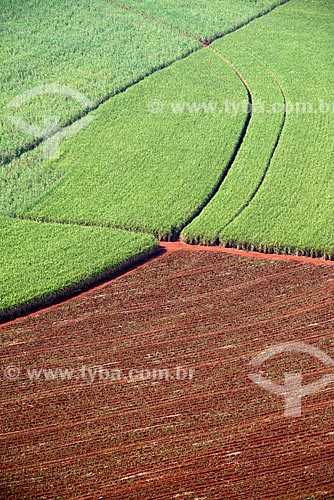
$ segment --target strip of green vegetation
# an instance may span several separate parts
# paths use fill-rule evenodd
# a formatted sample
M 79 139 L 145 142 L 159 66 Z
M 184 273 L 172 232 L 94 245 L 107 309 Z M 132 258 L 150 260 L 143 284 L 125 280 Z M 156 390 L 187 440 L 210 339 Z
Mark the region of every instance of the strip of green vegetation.
M 60 89 L 46 94 L 33 97 L 16 109 L 6 107 L 16 96 L 42 85 L 58 85 L 68 87 L 85 95 L 93 106 L 123 86 L 150 72 L 154 68 L 174 60 L 198 46 L 197 42 L 188 39 L 172 30 L 120 8 L 105 0 L 83 0 L 79 2 L 71 0 L 2 0 L 0 12 L 1 39 L 0 56 L 2 63 L 0 67 L 0 160 L 40 137 L 38 132 L 21 131 L 10 121 L 9 116 L 19 117 L 31 124 L 45 128 L 47 117 L 54 116 L 53 123 L 63 124 L 80 114 L 88 107 L 87 102 L 77 102 L 74 96 L 64 94 Z M 52 128 L 49 122 L 47 126 Z
M 266 11 L 272 7 L 280 4 L 283 0 L 210 0 L 212 1 L 201 0 L 182 2 L 179 0 L 146 0 L 117 0 L 119 4 L 128 5 L 157 19 L 159 19 L 169 25 L 189 33 L 198 38 L 210 38 L 217 34 L 225 33 L 230 30 L 252 18 Z
M 39 219 L 111 226 L 152 232 L 162 238 L 170 237 L 186 222 L 209 195 L 225 168 L 238 141 L 246 116 L 246 111 L 234 115 L 224 113 L 224 102 L 240 102 L 248 97 L 246 91 L 240 80 L 229 66 L 209 50 L 202 50 L 159 72 L 106 103 L 94 112 L 96 119 L 85 129 L 62 143 L 62 152 L 59 160 L 50 160 L 46 170 L 67 173 L 33 206 L 23 211 L 17 208 L 19 214 Z M 39 168 L 39 164 L 32 155 L 30 169 Z M 7 214 L 13 205 L 8 196 Z M 20 200 L 25 187 L 21 184 Z M 23 171 L 26 167 L 26 161 L 22 166 Z
M 156 245 L 156 240 L 152 236 L 108 229 L 40 223 L 32 221 L 16 220 L 0 217 L 0 312 L 15 308 L 29 302 L 46 297 L 75 284 L 98 275 L 107 269 L 111 269 L 146 251 L 153 250 Z
M 246 50 L 236 43 L 234 36 L 229 36 L 212 45 L 229 59 L 238 69 L 250 87 L 252 99 L 252 116 L 240 150 L 218 193 L 197 218 L 182 231 L 182 239 L 188 242 L 199 242 L 203 244 L 212 244 L 217 240 L 220 230 L 230 223 L 250 200 L 266 171 L 284 120 L 284 99 L 279 86 L 272 75 Z M 245 102 L 231 102 L 226 108 L 226 113 L 241 113 L 249 103 Z
M 281 81 L 287 97 L 287 115 L 280 142 L 263 183 L 252 201 L 233 222 L 219 233 L 219 243 L 243 247 L 253 247 L 266 251 L 300 252 L 313 255 L 334 255 L 334 233 L 333 229 L 334 213 L 334 175 L 333 156 L 334 117 L 333 100 L 334 76 L 332 69 L 334 32 L 333 25 L 333 6 L 330 0 L 292 0 L 287 5 L 256 21 L 231 36 L 234 42 L 246 47 L 270 68 Z M 222 227 L 220 215 L 211 210 L 210 228 L 216 224 L 217 232 Z M 216 206 L 224 202 L 224 185 L 214 202 Z M 258 154 L 258 141 L 253 142 L 253 155 Z M 223 50 L 223 42 L 214 45 Z M 240 179 L 241 190 L 244 180 Z M 259 65 L 259 75 L 263 75 Z
M 28 152 L 13 160 L 9 163 L 1 166 L 0 171 L 0 214 L 12 216 L 20 209 L 32 203 L 39 197 L 61 177 L 66 172 L 65 168 L 54 164 L 54 162 L 46 162 L 42 147 L 37 148 Z

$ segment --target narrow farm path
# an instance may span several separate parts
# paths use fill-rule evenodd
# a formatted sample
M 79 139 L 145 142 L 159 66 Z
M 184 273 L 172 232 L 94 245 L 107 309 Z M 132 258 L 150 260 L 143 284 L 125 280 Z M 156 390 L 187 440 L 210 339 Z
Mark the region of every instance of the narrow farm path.
M 190 33 L 179 28 L 156 17 L 154 17 L 139 9 L 131 5 L 113 0 L 105 0 L 106 2 L 111 3 L 118 7 L 129 11 L 139 16 L 170 29 L 174 30 L 175 32 L 193 40 L 197 40 L 207 46 L 219 39 L 240 29 L 249 24 L 254 20 L 265 16 L 277 8 L 287 3 L 292 0 L 280 0 L 275 4 L 259 13 L 238 24 L 234 27 L 220 32 L 208 37 L 202 36 L 198 33 Z
M 85 117 L 97 109 L 106 102 L 117 95 L 124 92 L 155 73 L 172 65 L 180 60 L 188 57 L 193 53 L 201 49 L 201 45 L 194 47 L 180 56 L 155 67 L 148 72 L 137 77 L 127 84 L 104 96 L 96 103 L 77 115 L 72 117 L 58 129 L 52 132 L 46 137 L 42 137 L 32 141 L 15 151 L 15 153 L 1 158 L 0 164 L 5 165 L 26 153 L 35 149 L 45 141 L 55 136 Z M 253 21 L 268 14 L 277 8 L 292 0 L 282 0 L 270 8 L 227 31 L 219 33 L 210 38 L 205 38 L 196 36 L 178 29 L 159 20 L 149 16 L 125 4 L 112 0 L 106 0 L 121 8 L 128 10 L 135 14 L 150 20 L 178 33 L 187 38 L 199 42 L 205 46 L 209 45 L 214 41 L 239 30 Z
M 269 74 L 280 90 L 283 100 L 284 106 L 283 117 L 277 137 L 276 141 L 274 145 L 267 164 L 259 181 L 256 187 L 253 192 L 249 198 L 236 214 L 232 217 L 228 223 L 219 229 L 218 234 L 230 224 L 236 220 L 241 214 L 249 205 L 255 197 L 259 191 L 264 181 L 270 167 L 276 151 L 279 146 L 285 124 L 286 124 L 287 112 L 287 97 L 284 89 L 282 84 L 272 70 L 266 68 L 262 61 L 251 52 L 247 51 L 260 64 Z M 243 46 L 243 50 L 246 50 Z
M 48 224 L 64 226 L 85 227 L 93 227 L 111 229 L 126 231 L 133 233 L 142 233 L 153 234 L 147 231 L 141 230 L 134 228 L 130 228 L 122 226 L 103 224 L 83 222 L 77 222 L 62 220 L 64 221 L 56 221 L 49 219 L 45 217 L 41 218 L 27 215 L 19 215 L 13 214 L 15 215 L 9 215 L 5 217 L 12 219 L 16 219 L 24 221 L 33 221 L 42 224 Z
M 132 6 L 128 5 L 124 3 L 118 2 L 115 0 L 104 0 L 108 3 L 110 3 L 118 7 L 133 13 L 148 20 L 165 27 L 167 29 L 172 30 L 184 36 L 193 40 L 197 40 L 197 37 L 193 34 L 187 32 L 176 27 L 166 23 L 160 19 L 152 16 Z
M 0 328 L 20 322 L 22 318 L 29 317 L 33 317 L 45 311 L 49 311 L 61 307 L 63 304 L 70 303 L 86 296 L 92 292 L 101 290 L 124 277 L 135 273 L 140 269 L 149 265 L 154 261 L 162 258 L 166 254 L 170 254 L 181 250 L 187 252 L 202 252 L 231 255 L 243 257 L 248 257 L 255 260 L 293 262 L 308 264 L 318 267 L 330 267 L 334 268 L 334 261 L 317 259 L 309 257 L 293 255 L 289 255 L 267 254 L 263 253 L 216 246 L 190 245 L 179 240 L 174 242 L 160 242 L 156 254 L 137 262 L 121 272 L 115 273 L 115 277 L 108 279 L 96 279 L 98 284 L 87 287 L 82 286 L 84 291 L 75 293 L 71 292 L 68 297 L 65 296 L 61 299 L 55 299 L 55 303 L 51 305 L 45 306 L 42 299 L 40 305 L 36 302 L 32 310 L 27 310 L 14 319 L 6 319 L 6 315 L 0 321 Z
M 179 239 L 182 230 L 189 225 L 192 221 L 198 217 L 218 192 L 230 170 L 242 146 L 253 114 L 253 107 L 254 101 L 251 89 L 247 81 L 240 72 L 228 58 L 227 58 L 210 46 L 205 46 L 204 48 L 212 52 L 227 65 L 231 68 L 238 78 L 242 83 L 246 90 L 248 98 L 248 111 L 246 115 L 243 127 L 236 145 L 232 154 L 227 164 L 224 168 L 216 183 L 213 187 L 211 191 L 201 204 L 185 222 L 181 226 L 178 230 L 174 239 Z

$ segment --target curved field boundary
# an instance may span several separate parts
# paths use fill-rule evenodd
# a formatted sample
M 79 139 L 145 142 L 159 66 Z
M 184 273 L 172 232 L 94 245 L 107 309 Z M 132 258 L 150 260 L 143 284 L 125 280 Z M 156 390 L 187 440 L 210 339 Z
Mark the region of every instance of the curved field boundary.
M 258 192 L 265 179 L 265 174 L 264 174 L 260 181 L 260 182 L 255 191 L 248 202 L 247 202 L 243 208 L 237 216 L 238 217 L 244 210 L 254 198 Z M 228 241 L 226 244 L 229 246 L 235 246 L 238 248 L 255 248 L 254 246 L 247 244 L 236 244 L 232 241 Z M 273 253 L 275 249 L 273 247 L 264 245 L 259 247 L 262 251 Z M 307 251 L 306 249 L 305 253 L 313 256 L 314 257 L 319 257 L 321 254 L 317 251 Z M 286 104 L 286 99 L 283 88 L 282 86 L 281 91 Z M 280 135 L 281 137 L 283 126 L 279 135 L 279 137 L 275 149 L 276 149 L 279 141 Z M 325 255 L 326 258 L 333 258 L 333 255 Z M 266 169 L 266 173 L 269 169 L 270 161 Z M 274 155 L 273 151 L 270 162 Z M 282 250 L 277 251 L 284 251 L 284 249 L 280 249 Z M 276 76 L 273 74 L 272 72 L 272 76 Z M 277 83 L 279 83 L 278 81 L 277 79 Z M 284 120 L 285 122 L 285 115 Z M 222 243 L 222 241 L 219 242 Z
M 330 358 L 334 355 L 332 342 L 334 269 L 291 262 L 267 262 L 214 253 L 181 250 L 169 254 L 108 287 L 58 308 L 8 326 L 2 330 L 1 362 L 0 371 L 6 375 L 6 366 L 18 367 L 18 378 L 2 377 L 2 425 L 4 494 L 8 500 L 46 498 L 72 499 L 85 498 L 149 499 L 196 498 L 243 500 L 284 499 L 291 500 L 311 498 L 321 490 L 323 498 L 331 498 L 334 486 L 333 409 L 333 385 L 302 400 L 302 415 L 298 418 L 285 418 L 284 398 L 265 392 L 250 380 L 251 361 L 270 346 L 299 342 L 322 349 Z M 266 378 L 279 384 L 287 372 L 303 373 L 304 386 L 333 370 L 307 355 L 302 357 L 287 353 L 269 360 L 259 369 Z M 169 369 L 173 378 L 129 380 L 129 371 L 135 367 Z M 93 381 L 79 375 L 83 368 L 121 369 L 122 379 L 97 378 Z M 69 378 L 28 377 L 28 370 L 49 372 L 66 368 L 75 375 Z M 174 378 L 174 367 L 193 370 L 193 377 Z
M 214 246 L 194 245 L 185 243 L 179 240 L 174 242 L 160 242 L 158 247 L 152 251 L 137 256 L 126 263 L 111 270 L 107 270 L 99 276 L 94 279 L 88 280 L 83 283 L 74 285 L 61 292 L 10 311 L 4 314 L 0 314 L 0 328 L 19 321 L 24 317 L 33 317 L 40 314 L 43 311 L 51 310 L 59 307 L 63 304 L 72 302 L 94 291 L 102 289 L 118 280 L 135 272 L 140 268 L 148 265 L 153 261 L 161 258 L 164 254 L 176 252 L 182 250 L 190 252 L 200 252 L 219 253 L 255 259 L 277 261 L 296 262 L 308 264 L 315 266 L 327 266 L 334 267 L 334 261 L 316 259 L 309 257 L 285 254 L 265 253 L 256 252 L 218 246 Z
M 297 254 L 317 258 L 334 259 L 333 244 L 333 198 L 332 194 L 333 176 L 332 160 L 333 152 L 331 137 L 333 126 L 332 113 L 328 104 L 328 110 L 321 109 L 320 101 L 330 103 L 330 96 L 332 76 L 326 64 L 319 65 L 318 51 L 323 52 L 322 62 L 328 60 L 330 49 L 330 36 L 320 36 L 324 29 L 332 30 L 328 12 L 328 2 L 323 0 L 317 5 L 305 0 L 306 9 L 298 2 L 292 2 L 279 12 L 258 21 L 219 43 L 219 47 L 247 77 L 253 92 L 257 92 L 242 64 L 242 58 L 246 63 L 255 53 L 262 66 L 269 68 L 271 81 L 274 77 L 277 90 L 284 101 L 284 127 L 277 130 L 279 140 L 269 158 L 269 151 L 273 144 L 268 144 L 268 155 L 261 168 L 267 167 L 264 175 L 258 174 L 247 192 L 241 167 L 233 183 L 229 183 L 231 175 L 223 182 L 222 189 L 194 223 L 184 230 L 181 237 L 189 242 L 232 246 L 236 248 L 272 252 Z M 236 207 L 230 200 L 235 201 L 244 191 L 247 195 L 237 208 L 243 207 L 236 218 L 230 217 L 227 208 Z M 248 158 L 257 161 L 260 153 L 256 151 L 256 140 Z M 243 160 L 245 172 L 248 166 L 246 154 Z M 299 20 L 295 28 L 290 20 L 295 18 Z M 241 54 L 239 47 L 245 47 L 245 55 Z M 219 235 L 215 232 L 217 228 L 224 228 Z M 296 51 L 290 51 L 290 44 L 294 44 Z M 312 45 L 307 44 L 306 40 L 312 40 Z M 272 131 L 269 120 L 265 120 Z M 271 132 L 274 141 L 277 136 Z M 308 26 L 313 27 L 309 33 Z M 233 167 L 231 174 L 236 173 Z
M 53 219 L 35 217 L 31 216 L 15 215 L 10 215 L 5 218 L 16 220 L 37 222 L 41 224 L 50 224 L 64 226 L 82 227 L 91 228 L 99 228 L 125 231 L 133 233 L 146 234 L 152 236 L 152 232 L 146 231 L 136 228 L 131 228 L 120 226 L 113 225 L 92 223 L 86 222 L 80 222 L 60 221 L 62 220 L 57 221 L 51 220 Z
M 26 204 L 11 207 L 9 198 L 8 212 L 15 210 L 20 216 L 58 222 L 62 221 L 125 228 L 136 231 L 150 232 L 160 239 L 176 239 L 182 227 L 198 213 L 198 208 L 208 202 L 213 195 L 212 191 L 242 140 L 241 129 L 248 124 L 247 112 L 223 117 L 218 106 L 223 99 L 238 101 L 247 100 L 247 92 L 243 83 L 232 68 L 215 55 L 211 50 L 200 50 L 185 60 L 168 68 L 104 105 L 96 114 L 96 119 L 78 135 L 64 141 L 62 155 L 52 163 L 55 171 L 65 172 L 49 189 L 29 200 L 29 192 Z M 151 107 L 157 101 L 160 108 L 156 111 Z
M 0 166 L 7 164 L 26 153 L 33 150 L 47 140 L 56 135 L 85 117 L 90 113 L 98 108 L 113 97 L 125 91 L 160 70 L 168 67 L 181 59 L 186 58 L 194 52 L 202 48 L 199 46 L 193 48 L 176 58 L 160 65 L 154 67 L 149 71 L 141 75 L 114 91 L 107 94 L 97 101 L 89 108 L 73 116 L 62 124 L 59 128 L 48 135 L 29 142 L 19 148 L 13 153 L 8 155 L 0 156 Z M 118 7 L 126 10 L 158 24 L 164 27 L 177 32 L 183 36 L 192 40 L 197 41 L 206 46 L 227 35 L 235 32 L 257 19 L 262 17 L 268 14 L 278 7 L 279 7 L 292 0 L 282 0 L 277 4 L 229 30 L 226 31 L 209 38 L 201 37 L 197 37 L 193 35 L 145 14 L 134 8 L 125 4 L 122 4 L 113 0 L 106 0 Z
M 93 168 L 96 161 L 95 152 L 101 153 L 101 146 L 106 148 L 106 154 L 102 155 L 102 162 L 95 167 L 96 177 L 91 168 L 83 166 L 87 180 L 86 188 L 80 189 L 78 183 L 82 177 L 81 169 L 71 185 L 78 206 L 72 196 L 65 196 L 66 200 L 65 204 L 58 204 L 62 213 L 57 218 L 56 211 L 48 210 L 42 218 L 36 213 L 26 215 L 24 211 L 14 219 L 35 221 L 36 225 L 40 220 L 51 225 L 55 223 L 59 226 L 76 227 L 122 228 L 125 226 L 141 234 L 148 233 L 148 221 L 152 223 L 151 232 L 159 227 L 158 223 L 163 224 L 168 233 L 174 227 L 178 228 L 210 191 L 221 173 L 222 165 L 227 165 L 230 159 L 240 135 L 240 131 L 245 120 L 244 115 L 222 121 L 220 115 L 190 114 L 184 116 L 170 112 L 172 118 L 168 117 L 168 108 L 163 117 L 162 132 L 169 126 L 177 131 L 182 125 L 188 139 L 192 138 L 191 145 L 185 144 L 182 134 L 178 142 L 170 144 L 169 135 L 166 139 L 166 145 L 171 156 L 162 164 L 166 151 L 162 146 L 155 154 L 155 161 L 149 161 L 145 167 L 146 175 L 141 161 L 136 164 L 142 168 L 138 176 L 143 178 L 142 183 L 133 177 L 134 166 L 123 175 L 125 169 L 117 166 L 117 140 L 115 140 L 114 155 L 110 153 L 108 140 L 101 140 L 91 155 Z M 244 87 L 239 78 L 229 65 L 225 64 L 210 51 L 202 51 L 194 55 L 194 62 L 181 63 L 178 68 L 158 78 L 157 85 L 143 86 L 133 95 L 129 92 L 124 98 L 126 103 L 130 101 L 129 106 L 124 105 L 124 100 L 119 104 L 121 115 L 120 126 L 127 122 L 126 117 L 134 112 L 132 105 L 137 106 L 136 119 L 131 129 L 135 132 L 142 123 L 142 111 L 144 99 L 151 98 L 151 92 L 161 92 L 167 103 L 172 101 L 181 82 L 187 83 L 195 65 L 198 84 L 186 87 L 185 94 L 180 95 L 180 101 L 197 98 L 199 102 L 211 97 L 214 102 L 221 100 L 222 88 L 226 88 L 226 95 L 231 99 L 246 99 L 246 93 Z M 67 288 L 59 293 L 49 288 L 38 293 L 32 294 L 36 289 L 33 282 L 30 288 L 18 285 L 19 271 L 24 284 L 25 276 L 34 276 L 34 272 L 26 273 L 25 254 L 23 246 L 17 254 L 21 264 L 13 278 L 13 285 L 4 290 L 3 302 L 7 304 L 0 318 L 4 320 L 58 301 L 114 274 L 114 270 L 110 269 L 99 277 L 86 281 L 86 275 L 70 279 L 64 284 Z M 145 155 L 152 145 L 152 137 L 156 137 L 157 150 L 162 136 L 156 133 L 157 125 L 157 116 L 146 111 L 147 115 L 146 127 L 139 139 L 134 138 L 134 147 L 129 147 L 127 157 L 130 165 L 136 147 Z M 157 191 L 155 175 L 150 179 L 151 166 L 155 167 L 154 163 L 160 166 L 159 172 L 162 179 L 166 179 L 170 184 L 160 181 L 160 195 L 156 195 L 156 203 L 150 201 L 152 211 L 156 207 L 156 212 L 152 213 L 145 205 L 147 190 Z M 128 199 L 134 221 L 143 227 L 129 227 L 132 221 L 126 206 L 118 221 L 115 207 L 122 207 L 129 189 L 133 194 L 133 199 Z M 105 129 L 112 141 L 115 136 L 115 130 L 110 133 L 110 114 L 107 109 L 97 130 Z M 86 197 L 81 194 L 86 191 L 92 198 L 92 203 L 84 201 L 85 212 L 77 217 L 77 208 Z M 34 263 L 38 271 L 42 288 L 42 274 L 40 270 L 46 261 L 38 253 Z M 80 144 L 74 144 L 82 159 L 76 162 L 79 169 L 88 157 Z M 197 150 L 197 182 L 193 180 L 192 160 Z M 170 172 L 170 164 L 182 161 L 184 154 L 186 158 L 178 172 Z M 164 93 L 166 79 L 172 81 L 178 77 L 177 81 L 168 94 Z M 120 132 L 121 140 L 128 144 L 129 129 L 128 125 Z M 110 176 L 110 163 L 107 159 L 116 155 L 114 175 Z M 20 300 L 16 297 L 18 289 L 30 291 Z M 207 65 L 211 66 L 211 77 L 204 86 L 203 79 L 208 73 Z M 177 173 L 179 173 L 181 188 L 174 188 Z M 94 142 L 97 134 L 87 132 L 90 137 L 87 142 Z M 48 298 L 31 302 L 34 297 L 43 295 Z M 68 168 L 66 179 L 61 179 L 65 183 L 68 178 L 72 179 Z M 73 218 L 63 211 L 72 210 Z M 149 118 L 152 133 L 147 132 Z M 169 215 L 166 208 L 172 204 L 172 210 Z M 10 258 L 7 257 L 8 268 L 12 267 Z M 109 195 L 116 189 L 116 197 Z M 29 304 L 15 306 L 29 300 Z M 63 184 L 58 183 L 57 187 L 61 190 Z M 121 188 L 113 186 L 118 183 L 122 184 Z M 47 203 L 50 192 L 44 197 Z M 165 195 L 166 202 L 159 204 Z M 68 165 L 72 165 L 71 160 L 64 162 Z M 179 149 L 180 153 L 174 154 L 175 149 Z M 116 220 L 110 220 L 115 213 Z M 225 147 L 221 147 L 222 137 Z M 57 194 L 53 202 L 57 204 Z M 173 208 L 177 193 L 178 199 Z M 193 190 L 198 190 L 195 197 Z M 114 223 L 123 222 L 122 226 Z M 110 261 L 105 265 L 111 267 Z M 179 148 L 175 148 L 175 144 L 179 144 Z M 51 297 L 46 294 L 55 293 Z M 143 139 L 146 146 L 142 147 Z M 77 157 L 75 152 L 72 158 Z M 115 197 L 116 203 L 112 205 Z
M 283 119 L 277 137 L 276 141 L 274 145 L 267 164 L 257 186 L 254 191 L 249 198 L 245 203 L 230 221 L 223 227 L 219 231 L 219 233 L 241 215 L 241 214 L 247 207 L 255 197 L 264 181 L 271 164 L 274 156 L 279 144 L 283 131 L 286 122 L 287 112 L 286 113 L 287 105 L 287 97 L 283 87 L 281 83 L 274 73 L 270 69 L 266 68 L 262 61 L 254 55 L 252 55 L 267 71 L 275 82 L 276 82 L 281 92 L 283 98 L 284 104 Z M 247 52 L 251 54 L 248 50 Z
M 214 186 L 212 190 L 197 209 L 181 226 L 170 240 L 178 240 L 184 228 L 186 228 L 192 221 L 198 217 L 218 192 L 230 170 L 241 148 L 243 143 L 252 117 L 253 101 L 252 91 L 247 81 L 240 72 L 234 65 L 232 62 L 210 46 L 205 46 L 205 48 L 213 53 L 233 70 L 236 75 L 245 87 L 248 98 L 248 111 L 246 115 L 245 121 L 238 140 L 233 152 L 227 164 L 221 174 L 217 182 Z
M 237 33 L 234 40 L 256 53 L 267 66 L 272 68 L 283 84 L 288 103 L 284 130 L 267 174 L 251 203 L 219 236 L 219 243 L 241 248 L 280 252 L 330 259 L 334 259 L 333 226 L 334 209 L 333 200 L 333 126 L 333 112 L 329 104 L 332 100 L 333 76 L 327 64 L 319 61 L 327 61 L 331 52 L 331 36 L 333 29 L 330 16 L 330 2 L 323 0 L 315 3 L 310 0 L 292 2 L 285 8 Z M 292 21 L 298 18 L 298 23 Z
M 247 91 L 247 93 L 249 97 L 249 104 L 251 111 L 253 107 L 253 98 L 251 89 L 247 81 L 240 72 L 229 59 L 222 54 L 211 46 L 208 46 L 209 50 L 210 50 L 218 57 L 223 60 L 226 64 L 230 66 L 237 75 L 240 80 L 241 80 Z
M 251 96 L 252 113 L 250 122 L 243 141 L 230 169 L 210 203 L 208 203 L 201 215 L 184 229 L 181 236 L 185 242 L 197 244 L 216 245 L 221 243 L 219 238 L 220 232 L 238 217 L 249 204 L 256 194 L 264 180 L 281 137 L 286 117 L 286 97 L 282 86 L 274 74 L 260 61 L 260 66 L 253 63 L 258 59 L 249 55 L 249 51 L 240 46 L 235 44 L 232 38 L 219 42 L 215 53 L 224 60 L 223 51 L 233 62 L 233 66 L 238 73 L 246 74 L 248 91 Z M 234 112 L 239 114 L 241 103 L 232 103 L 235 107 Z M 273 114 L 272 107 L 281 103 L 281 108 Z M 237 71 L 235 66 L 240 67 Z

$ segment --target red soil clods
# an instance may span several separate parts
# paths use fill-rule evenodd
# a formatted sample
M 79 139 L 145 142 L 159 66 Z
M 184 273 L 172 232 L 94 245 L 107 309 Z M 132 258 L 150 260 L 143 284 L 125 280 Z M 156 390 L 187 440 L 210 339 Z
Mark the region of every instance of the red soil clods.
M 167 251 L 164 255 L 110 283 L 56 307 L 3 326 L 1 359 L 2 413 L 2 439 L 4 447 L 3 499 L 41 499 L 134 499 L 184 500 L 229 498 L 234 500 L 334 498 L 334 477 L 333 384 L 316 394 L 303 398 L 302 417 L 285 418 L 283 399 L 258 387 L 248 378 L 251 358 L 271 346 L 293 341 L 312 345 L 334 358 L 334 267 L 275 256 L 251 259 L 225 249 L 217 251 L 185 250 L 181 243 L 164 244 Z M 303 372 L 305 384 L 317 380 L 329 370 L 311 356 L 285 353 L 266 362 L 258 371 L 276 383 L 281 383 L 286 372 Z M 26 369 L 57 369 L 65 367 L 75 371 L 71 380 L 29 380 Z M 170 369 L 170 379 L 129 379 L 129 369 L 145 369 L 148 375 L 159 369 Z M 4 367 L 17 366 L 21 372 L 14 381 L 4 377 Z M 119 370 L 124 376 L 117 380 L 103 379 L 107 370 Z M 92 381 L 79 375 L 83 368 L 95 369 L 96 379 Z M 182 377 L 175 377 L 177 367 L 181 369 Z
M 154 260 L 162 257 L 164 253 L 171 253 L 180 250 L 193 252 L 204 251 L 218 253 L 224 253 L 252 258 L 256 259 L 275 260 L 292 261 L 311 264 L 317 266 L 330 266 L 334 267 L 334 261 L 319 259 L 308 257 L 292 255 L 266 254 L 260 252 L 240 250 L 231 248 L 227 248 L 219 246 L 212 246 L 192 245 L 184 243 L 180 241 L 172 242 L 165 242 L 161 241 L 159 245 L 162 251 L 134 265 L 130 265 L 128 270 L 126 270 L 119 275 L 98 285 L 90 287 L 88 291 L 83 291 L 79 293 L 69 294 L 69 297 L 55 302 L 55 304 L 50 306 L 44 306 L 42 300 L 40 306 L 37 311 L 23 313 L 17 318 L 13 320 L 0 322 L 0 330 L 4 325 L 8 325 L 19 321 L 23 317 L 27 316 L 31 317 L 37 314 L 41 311 L 51 310 L 58 307 L 59 303 L 64 303 L 76 300 L 77 296 L 82 297 L 95 290 L 101 289 L 117 280 L 134 272 L 138 269 L 149 264 Z

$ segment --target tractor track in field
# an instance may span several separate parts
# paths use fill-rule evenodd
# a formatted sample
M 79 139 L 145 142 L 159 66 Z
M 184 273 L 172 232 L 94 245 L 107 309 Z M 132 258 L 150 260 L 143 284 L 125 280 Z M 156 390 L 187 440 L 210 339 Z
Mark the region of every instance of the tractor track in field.
M 251 89 L 247 81 L 240 72 L 229 59 L 224 56 L 219 52 L 208 45 L 205 49 L 209 50 L 219 58 L 227 65 L 229 66 L 246 89 L 248 101 L 248 112 L 247 112 L 243 127 L 233 152 L 228 162 L 211 191 L 196 210 L 191 214 L 175 233 L 171 235 L 171 240 L 178 240 L 183 229 L 199 216 L 206 207 L 218 192 L 225 179 L 233 165 L 242 146 L 253 114 L 253 106 L 254 102 Z
M 92 223 L 79 221 L 71 221 L 57 220 L 51 219 L 44 217 L 39 217 L 13 214 L 11 215 L 5 215 L 6 218 L 24 221 L 29 221 L 38 223 L 43 224 L 48 224 L 64 226 L 84 227 L 89 228 L 97 228 L 136 233 L 152 235 L 159 239 L 155 232 L 134 227 L 127 227 L 118 225 L 97 223 L 93 222 Z
M 266 166 L 258 183 L 253 192 L 245 203 L 223 227 L 221 227 L 217 233 L 217 238 L 219 238 L 220 232 L 226 228 L 231 224 L 239 217 L 255 198 L 265 180 L 267 174 L 272 163 L 272 161 L 277 150 L 281 139 L 286 122 L 287 114 L 287 97 L 283 86 L 279 80 L 274 73 L 266 67 L 260 59 L 256 57 L 250 52 L 246 49 L 245 49 L 249 54 L 261 64 L 275 82 L 279 88 L 283 99 L 283 117 L 277 137 Z

